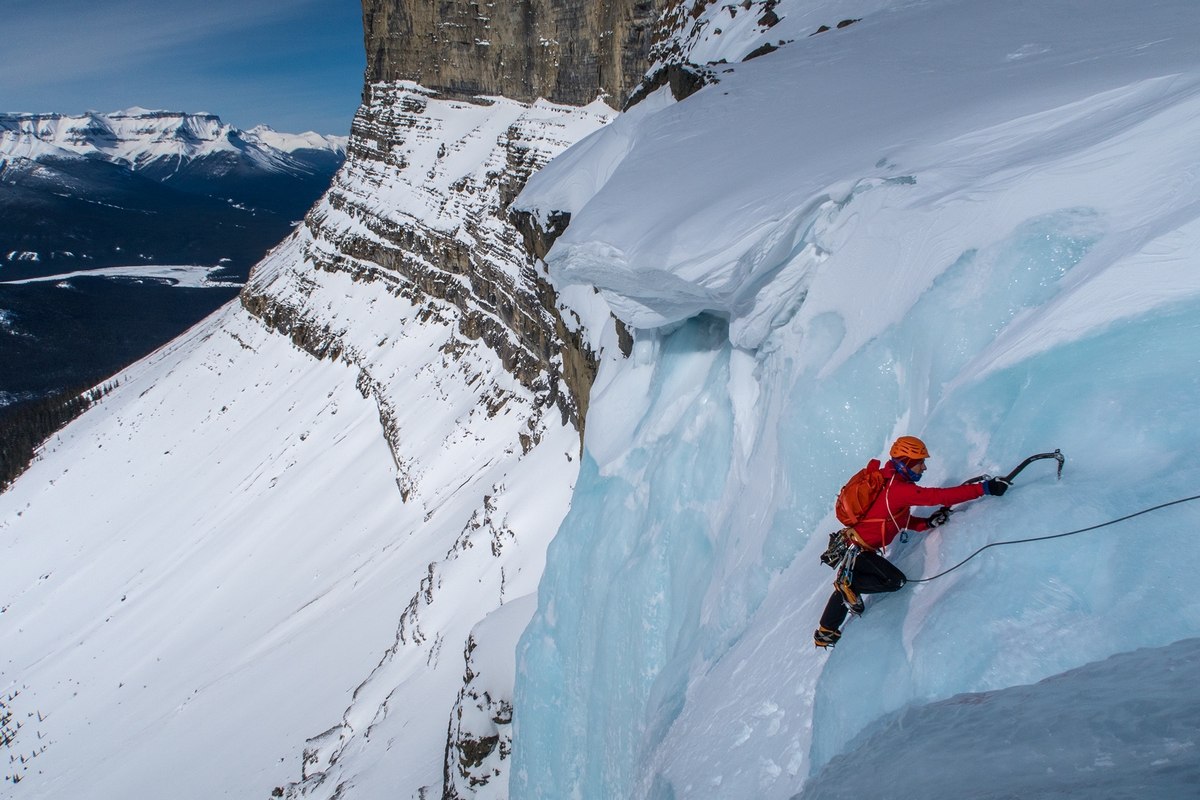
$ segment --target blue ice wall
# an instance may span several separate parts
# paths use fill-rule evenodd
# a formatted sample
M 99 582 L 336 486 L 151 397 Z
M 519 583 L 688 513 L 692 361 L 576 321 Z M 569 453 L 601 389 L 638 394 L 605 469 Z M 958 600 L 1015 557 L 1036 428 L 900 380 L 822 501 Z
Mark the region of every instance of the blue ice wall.
M 1123 653 L 1039 682 L 985 693 L 962 694 L 933 704 L 905 709 L 853 744 L 853 750 L 830 761 L 794 800 L 857 800 L 864 797 L 917 797 L 929 800 L 1024 798 L 1193 798 L 1200 783 L 1200 755 L 1193 744 L 1200 738 L 1200 694 L 1194 690 L 1200 677 L 1200 639 L 1187 639 L 1168 646 Z
M 992 549 L 940 582 L 911 588 L 874 608 L 848 628 L 844 643 L 831 656 L 818 686 L 814 715 L 813 765 L 818 768 L 882 712 L 916 702 L 1030 682 L 1132 648 L 1162 645 L 1200 632 L 1200 609 L 1191 578 L 1200 564 L 1200 541 L 1192 534 L 1200 521 L 1200 505 L 1182 505 L 1098 531 L 1052 541 Z M 1024 454 L 1059 446 L 1070 457 L 1062 483 L 1055 482 L 1051 467 L 1031 467 L 1006 497 L 972 504 L 941 534 L 896 550 L 892 558 L 911 577 L 931 574 L 960 560 L 988 542 L 1051 534 L 1086 527 L 1152 505 L 1199 493 L 1200 426 L 1195 425 L 1200 397 L 1200 305 L 1193 304 L 1117 324 L 1098 336 L 1049 351 L 960 391 L 933 414 L 925 432 L 931 441 L 968 441 L 986 430 L 989 452 L 999 464 L 1016 464 Z M 889 697 L 862 700 L 860 688 L 872 683 Z M 906 619 L 915 612 L 922 618 L 919 629 L 905 636 Z M 959 476 L 970 470 L 962 462 L 948 465 Z
M 672 415 L 677 423 L 656 432 L 640 431 L 640 443 L 610 475 L 600 476 L 595 461 L 585 452 L 570 511 L 550 547 L 539 593 L 539 611 L 518 645 L 519 749 L 510 783 L 513 797 L 608 798 L 624 796 L 630 783 L 634 758 L 659 706 L 682 703 L 681 672 L 667 667 L 689 650 L 697 633 L 700 602 L 709 585 L 713 553 L 712 507 L 725 490 L 731 454 L 732 411 L 727 391 L 730 352 L 725 322 L 709 316 L 692 320 L 662 342 L 650 391 L 652 399 L 643 427 L 662 420 L 653 410 L 684 401 L 687 405 Z
M 783 322 L 754 357 L 754 372 L 730 369 L 740 356 L 722 338 L 722 322 L 702 316 L 662 339 L 645 426 L 675 408 L 674 424 L 640 441 L 606 476 L 586 458 L 571 511 L 550 548 L 537 614 L 518 647 L 517 734 L 511 791 L 514 798 L 670 796 L 672 789 L 633 781 L 683 705 L 688 682 L 702 675 L 737 641 L 779 575 L 814 535 L 823 539 L 833 499 L 844 481 L 899 433 L 921 434 L 934 452 L 927 484 L 948 485 L 984 471 L 1005 472 L 1029 454 L 1061 447 L 1070 460 L 1061 483 L 1044 464 L 1031 467 L 1006 497 L 977 500 L 955 516 L 951 525 L 892 550 L 891 555 L 912 578 L 952 564 L 986 542 L 1062 532 L 1195 492 L 1199 485 L 1200 303 L 1193 302 L 1117 323 L 974 380 L 955 382 L 1011 322 L 1052 300 L 1068 275 L 1107 233 L 1104 218 L 1090 209 L 1068 209 L 1029 220 L 992 246 L 961 253 L 901 320 L 837 365 L 831 362 L 845 334 L 842 319 L 832 312 L 801 326 Z M 1200 509 L 1185 506 L 1082 537 L 991 551 L 944 580 L 871 601 L 822 668 L 813 701 L 810 763 L 815 771 L 876 720 L 907 705 L 1033 681 L 1118 652 L 1200 635 L 1200 606 L 1188 584 L 1200 565 L 1200 544 L 1193 535 Z M 752 397 L 753 414 L 738 410 Z

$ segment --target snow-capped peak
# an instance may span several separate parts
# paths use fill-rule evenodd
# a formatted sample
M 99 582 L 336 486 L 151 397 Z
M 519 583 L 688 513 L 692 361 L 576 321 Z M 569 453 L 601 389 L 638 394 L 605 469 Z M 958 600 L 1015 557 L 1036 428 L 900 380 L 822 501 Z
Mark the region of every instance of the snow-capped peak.
M 344 156 L 349 136 L 328 136 L 309 131 L 298 134 L 281 133 L 266 125 L 260 124 L 242 134 L 242 138 L 272 147 L 278 150 L 289 153 L 302 149 L 330 151 Z
M 326 137 L 311 131 L 296 135 L 276 132 L 262 125 L 248 132 L 224 123 L 216 114 L 149 110 L 137 106 L 107 114 L 90 111 L 78 116 L 54 113 L 0 113 L 0 158 L 11 156 L 31 159 L 79 156 L 126 164 L 139 171 L 162 162 L 179 165 L 218 154 L 227 154 L 243 160 L 259 170 L 270 172 L 307 172 L 309 167 L 290 156 L 297 150 L 317 150 L 343 157 L 347 137 Z
M 138 117 L 165 114 L 171 113 L 161 109 L 148 109 L 138 106 L 132 106 L 126 109 L 113 112 L 106 116 L 113 117 Z M 200 115 L 207 116 L 209 112 L 196 112 Z

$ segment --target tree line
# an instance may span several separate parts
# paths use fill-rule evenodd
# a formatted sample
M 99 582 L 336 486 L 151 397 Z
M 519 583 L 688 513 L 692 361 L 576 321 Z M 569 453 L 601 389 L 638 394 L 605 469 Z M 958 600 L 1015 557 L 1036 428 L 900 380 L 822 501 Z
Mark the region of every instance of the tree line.
M 102 385 L 71 388 L 54 393 L 40 399 L 16 404 L 7 408 L 0 408 L 0 492 L 5 491 L 33 462 L 40 447 L 52 436 L 118 386 L 120 382 L 115 380 Z

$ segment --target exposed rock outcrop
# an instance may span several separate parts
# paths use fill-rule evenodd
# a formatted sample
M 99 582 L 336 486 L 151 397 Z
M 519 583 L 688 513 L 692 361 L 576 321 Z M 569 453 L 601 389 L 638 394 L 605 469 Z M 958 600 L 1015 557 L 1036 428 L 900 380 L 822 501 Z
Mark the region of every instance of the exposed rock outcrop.
M 368 84 L 412 80 L 447 96 L 467 99 L 483 94 L 530 102 L 540 97 L 563 104 L 585 105 L 604 92 L 613 106 L 619 108 L 640 81 L 648 66 L 653 29 L 665 7 L 678 4 L 678 0 L 499 0 L 486 4 L 463 0 L 432 3 L 427 0 L 363 0 Z
M 507 208 L 531 173 L 572 142 L 606 122 L 613 112 L 601 103 L 581 109 L 496 99 L 490 106 L 469 105 L 436 98 L 413 84 L 372 85 L 370 103 L 361 108 L 353 125 L 347 166 L 338 174 L 327 196 L 305 217 L 305 233 L 314 241 L 305 251 L 313 271 L 256 271 L 241 296 L 243 307 L 318 357 L 343 357 L 346 348 L 338 329 L 311 299 L 319 273 L 347 273 L 356 281 L 386 281 L 413 305 L 429 305 L 431 314 L 452 317 L 462 340 L 481 343 L 498 354 L 504 367 L 547 405 L 557 406 L 564 421 L 581 430 L 597 359 L 578 335 L 563 324 L 554 291 L 522 244 L 522 238 L 507 216 Z
M 526 251 L 538 259 L 544 259 L 555 241 L 568 227 L 571 217 L 570 212 L 554 211 L 548 215 L 547 223 L 543 226 L 533 212 L 513 209 L 508 218 L 521 234 Z
M 507 603 L 487 616 L 472 630 L 464 649 L 465 668 L 463 682 L 450 717 L 443 774 L 442 800 L 466 800 L 470 798 L 488 798 L 492 800 L 507 797 L 509 759 L 512 753 L 513 687 L 515 676 L 515 652 L 518 639 L 537 607 L 536 595 L 527 595 Z
M 630 96 L 623 108 L 626 111 L 663 86 L 669 86 L 675 101 L 681 101 L 709 83 L 717 82 L 711 70 L 688 63 L 670 63 L 656 69 L 644 79 L 639 87 Z
M 681 100 L 706 85 L 719 82 L 716 66 L 727 62 L 724 57 L 716 61 L 701 62 L 693 55 L 697 48 L 705 49 L 705 43 L 722 33 L 721 27 L 743 13 L 756 17 L 755 31 L 763 35 L 782 20 L 775 10 L 780 0 L 743 0 L 739 3 L 720 4 L 712 0 L 695 0 L 691 2 L 672 2 L 664 11 L 655 29 L 650 53 L 651 65 L 646 79 L 626 103 L 627 109 L 656 88 L 669 84 L 675 100 Z M 786 42 L 778 41 L 778 45 L 764 41 L 736 60 L 746 61 L 772 51 Z

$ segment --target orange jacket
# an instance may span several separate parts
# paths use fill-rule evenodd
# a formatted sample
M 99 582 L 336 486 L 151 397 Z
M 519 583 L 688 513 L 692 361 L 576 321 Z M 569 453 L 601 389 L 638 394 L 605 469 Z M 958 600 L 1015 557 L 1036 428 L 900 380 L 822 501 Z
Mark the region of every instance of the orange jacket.
M 885 486 L 867 512 L 863 520 L 853 527 L 863 544 L 875 550 L 886 548 L 902 529 L 921 531 L 928 529 L 928 519 L 911 515 L 910 506 L 949 506 L 984 496 L 983 483 L 966 484 L 950 488 L 921 487 L 897 473 L 891 461 L 881 469 L 886 481 Z

